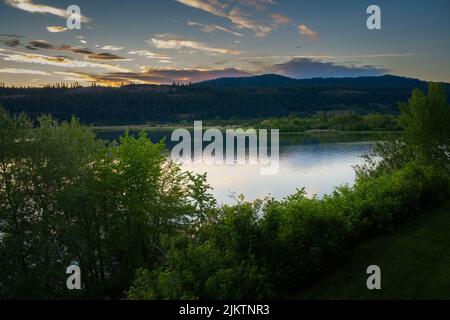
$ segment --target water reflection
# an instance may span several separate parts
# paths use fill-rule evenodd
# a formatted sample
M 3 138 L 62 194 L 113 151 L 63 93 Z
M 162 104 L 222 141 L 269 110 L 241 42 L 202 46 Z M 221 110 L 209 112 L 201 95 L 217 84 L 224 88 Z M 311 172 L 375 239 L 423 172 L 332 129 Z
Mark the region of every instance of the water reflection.
M 217 164 L 213 165 L 199 164 L 182 164 L 183 169 L 199 173 L 208 173 L 208 183 L 214 188 L 213 193 L 220 203 L 235 204 L 234 196 L 241 194 L 245 195 L 246 199 L 251 200 L 268 196 L 281 199 L 296 192 L 298 188 L 304 187 L 309 196 L 316 194 L 320 197 L 333 191 L 334 187 L 345 183 L 353 184 L 355 177 L 353 166 L 362 163 L 361 155 L 369 152 L 373 149 L 374 141 L 384 139 L 385 136 L 377 133 L 369 134 L 358 133 L 346 134 L 329 132 L 317 134 L 293 134 L 280 136 L 280 166 L 278 174 L 271 176 L 264 176 L 260 175 L 261 165 L 233 165 Z M 166 137 L 169 150 L 174 144 L 169 142 L 171 132 L 167 131 L 150 131 L 149 136 L 154 142 Z M 97 136 L 109 140 L 117 138 L 123 132 L 100 132 Z
M 360 155 L 371 151 L 374 143 L 366 142 L 355 142 L 351 143 L 334 143 L 280 146 L 280 166 L 278 174 L 271 176 L 262 176 L 260 173 L 261 165 L 183 165 L 184 169 L 199 173 L 207 173 L 209 182 L 214 189 L 214 194 L 220 203 L 234 203 L 233 195 L 243 194 L 247 199 L 252 200 L 269 196 L 281 199 L 296 192 L 297 188 L 304 187 L 309 196 L 316 194 L 320 196 L 331 192 L 335 186 L 346 183 L 353 184 L 355 177 L 353 166 L 362 163 Z

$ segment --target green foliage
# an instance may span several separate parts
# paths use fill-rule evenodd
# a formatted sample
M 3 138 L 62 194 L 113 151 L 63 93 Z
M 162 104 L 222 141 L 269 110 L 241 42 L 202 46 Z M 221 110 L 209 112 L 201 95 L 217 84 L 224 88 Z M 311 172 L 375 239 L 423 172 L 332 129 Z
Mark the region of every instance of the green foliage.
M 304 286 L 329 268 L 339 262 L 352 244 L 368 235 L 392 231 L 397 224 L 412 217 L 425 208 L 441 202 L 450 194 L 449 179 L 435 168 L 411 163 L 392 174 L 387 174 L 372 178 L 360 178 L 353 187 L 344 186 L 337 189 L 333 194 L 322 199 L 308 199 L 302 190 L 282 201 L 271 200 L 262 205 L 243 202 L 233 207 L 225 207 L 220 210 L 217 220 L 202 226 L 195 234 L 175 239 L 167 245 L 168 257 L 164 267 L 148 271 L 140 270 L 129 292 L 130 299 L 231 299 L 282 298 Z
M 181 86 L 125 86 L 121 88 L 70 88 L 63 86 L 52 88 L 0 88 L 0 101 L 14 114 L 26 111 L 33 119 L 44 113 L 50 114 L 59 120 L 68 120 L 73 115 L 77 116 L 83 123 L 101 125 L 126 125 L 145 124 L 151 122 L 168 122 L 177 123 L 184 120 L 191 122 L 198 119 L 211 120 L 219 118 L 223 120 L 234 119 L 265 119 L 271 117 L 285 117 L 292 114 L 304 117 L 313 115 L 319 112 L 348 112 L 358 114 L 368 114 L 373 112 L 387 114 L 398 114 L 398 101 L 405 101 L 416 87 L 426 88 L 426 83 L 418 80 L 391 76 L 365 77 L 341 79 L 309 79 L 299 80 L 287 79 L 294 84 L 281 83 L 276 80 L 262 86 L 249 84 L 229 86 L 225 83 L 218 85 L 200 84 Z M 247 80 L 243 79 L 227 79 L 233 83 Z M 447 92 L 450 87 L 446 85 Z
M 137 268 L 158 266 L 166 257 L 161 243 L 164 237 L 171 236 L 191 227 L 191 221 L 199 220 L 213 207 L 204 178 L 182 172 L 178 166 L 166 159 L 163 143 L 153 144 L 143 132 L 137 139 L 125 133 L 118 144 L 106 146 L 97 140 L 91 130 L 80 125 L 76 118 L 68 122 L 59 123 L 47 116 L 40 117 L 36 127 L 24 116 L 12 117 L 0 108 L 0 128 L 1 132 L 0 149 L 0 266 L 0 298 L 54 298 L 69 297 L 120 298 L 129 286 Z M 70 293 L 65 286 L 66 276 L 65 271 L 72 261 L 78 262 L 82 269 L 83 290 L 79 293 Z M 200 189 L 203 196 L 198 195 Z
M 261 121 L 257 126 L 261 128 L 272 129 L 278 129 L 282 132 L 303 132 L 309 130 L 330 130 L 353 131 L 391 131 L 400 130 L 397 117 L 393 115 L 386 115 L 373 113 L 365 115 L 360 115 L 349 113 L 335 115 L 334 114 L 321 114 L 309 117 L 302 117 L 292 116 L 281 118 L 274 118 Z
M 450 159 L 450 105 L 447 101 L 443 86 L 436 83 L 430 83 L 426 96 L 421 90 L 417 89 L 413 92 L 412 96 L 407 104 L 402 104 L 400 122 L 405 129 L 404 134 L 404 140 L 406 144 L 411 146 L 417 157 L 424 162 L 433 163 L 449 167 Z
M 62 208 L 65 197 L 75 185 L 79 183 L 85 174 L 86 165 L 95 153 L 96 145 L 93 133 L 86 130 L 75 120 L 59 125 L 47 117 L 39 118 L 39 128 L 33 129 L 32 124 L 23 116 L 12 118 L 2 109 L 0 113 L 2 133 L 0 167 L 0 234 L 1 234 L 0 251 L 2 258 L 0 262 L 0 296 L 29 298 L 30 297 L 48 297 L 54 294 L 60 294 L 65 278 L 64 269 L 59 270 L 64 259 L 64 252 L 67 248 L 61 238 L 65 237 L 68 220 Z M 66 261 L 66 268 L 71 261 Z
M 153 271 L 140 270 L 129 292 L 129 299 L 206 299 L 210 298 L 221 299 L 240 299 L 248 297 L 260 298 L 265 291 L 264 274 L 256 262 L 255 251 L 260 247 L 261 231 L 259 226 L 260 222 L 257 216 L 260 206 L 260 202 L 254 203 L 243 203 L 234 207 L 222 207 L 215 221 L 201 226 L 194 236 L 190 234 L 171 239 L 167 244 L 168 250 L 167 262 L 164 267 Z
M 402 135 L 394 139 L 378 143 L 372 155 L 366 156 L 366 163 L 356 168 L 358 176 L 373 176 L 388 172 L 392 172 L 401 168 L 411 161 L 417 161 L 426 165 L 432 165 L 445 170 L 450 174 L 450 104 L 448 104 L 444 89 L 441 84 L 430 82 L 427 95 L 418 89 L 414 91 L 408 103 L 404 103 L 400 104 L 401 113 L 400 117 L 400 121 L 403 131 Z

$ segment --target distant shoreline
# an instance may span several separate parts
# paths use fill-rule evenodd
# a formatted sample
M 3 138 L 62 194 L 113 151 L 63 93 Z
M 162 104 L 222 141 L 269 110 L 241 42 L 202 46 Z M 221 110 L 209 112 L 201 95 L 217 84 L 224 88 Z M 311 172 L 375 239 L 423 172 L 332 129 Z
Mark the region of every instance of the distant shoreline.
M 169 131 L 177 129 L 184 129 L 193 130 L 193 126 L 187 125 L 158 125 L 154 126 L 148 125 L 114 125 L 112 126 L 90 126 L 91 129 L 98 132 L 105 132 L 130 131 Z M 351 133 L 375 134 L 384 133 L 390 134 L 393 133 L 398 133 L 403 132 L 398 130 L 363 130 L 359 131 L 327 129 L 310 129 L 312 130 L 300 131 L 281 131 L 280 129 L 280 134 L 323 134 L 332 133 L 337 134 L 346 133 L 344 134 Z M 230 129 L 234 129 L 242 127 L 238 124 L 234 125 L 221 125 L 217 126 L 211 125 L 203 125 L 204 129 L 216 128 L 222 130 Z

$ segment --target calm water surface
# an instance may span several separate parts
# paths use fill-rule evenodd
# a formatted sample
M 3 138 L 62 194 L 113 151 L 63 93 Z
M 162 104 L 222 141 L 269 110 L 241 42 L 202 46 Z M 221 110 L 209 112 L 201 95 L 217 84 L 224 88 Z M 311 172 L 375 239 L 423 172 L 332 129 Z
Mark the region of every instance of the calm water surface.
M 208 173 L 208 183 L 214 188 L 213 193 L 220 203 L 234 204 L 236 196 L 243 194 L 248 200 L 252 200 L 269 196 L 281 199 L 296 192 L 298 188 L 304 187 L 309 196 L 318 195 L 319 197 L 332 192 L 335 187 L 344 184 L 353 184 L 355 179 L 354 166 L 363 162 L 361 155 L 370 152 L 373 148 L 375 141 L 383 139 L 384 135 L 378 134 L 345 134 L 332 132 L 316 134 L 292 134 L 280 136 L 280 166 L 278 174 L 271 176 L 261 176 L 260 171 L 261 167 L 257 165 L 215 165 L 197 164 L 183 165 L 184 169 L 199 173 Z M 166 137 L 166 141 L 170 141 L 170 132 L 158 131 L 150 131 L 149 136 L 154 141 L 159 141 L 162 137 Z M 98 136 L 109 140 L 114 139 L 122 132 L 99 132 Z M 169 143 L 168 148 L 174 147 Z

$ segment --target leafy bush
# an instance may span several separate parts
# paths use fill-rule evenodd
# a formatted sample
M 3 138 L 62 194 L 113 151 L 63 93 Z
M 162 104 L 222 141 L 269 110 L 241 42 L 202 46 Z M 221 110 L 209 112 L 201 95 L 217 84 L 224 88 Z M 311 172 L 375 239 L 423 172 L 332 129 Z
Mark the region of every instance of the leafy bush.
M 278 129 L 282 132 L 303 132 L 309 130 L 324 130 L 361 131 L 393 131 L 401 129 L 398 122 L 398 117 L 393 115 L 378 114 L 374 113 L 365 115 L 359 115 L 350 113 L 336 114 L 323 114 L 307 117 L 292 116 L 279 118 L 274 118 L 261 121 L 257 126 L 261 128 L 270 129 Z
M 49 117 L 41 117 L 36 126 L 24 116 L 12 117 L 0 107 L 0 299 L 7 298 L 120 298 L 129 287 L 136 269 L 144 267 L 157 268 L 165 258 L 162 242 L 164 237 L 176 235 L 205 216 L 214 204 L 203 177 L 184 172 L 165 157 L 163 144 L 153 144 L 144 133 L 136 138 L 125 134 L 117 144 L 105 145 L 96 139 L 91 129 L 80 125 L 76 118 L 68 122 L 58 123 Z M 82 268 L 83 291 L 78 293 L 70 292 L 66 289 L 66 269 L 73 261 L 79 263 Z
M 239 299 L 251 297 L 256 298 L 265 292 L 264 274 L 257 263 L 255 253 L 259 251 L 261 235 L 260 221 L 258 217 L 259 203 L 245 203 L 232 207 L 222 207 L 215 220 L 200 227 L 195 236 L 189 234 L 171 239 L 166 244 L 168 248 L 167 263 L 163 268 L 152 271 L 139 270 L 135 281 L 129 292 L 129 299 L 203 299 L 213 298 L 220 299 Z
M 336 189 L 334 193 L 321 199 L 308 199 L 302 190 L 282 201 L 270 200 L 261 207 L 251 203 L 241 203 L 234 207 L 225 207 L 218 214 L 217 221 L 202 226 L 198 233 L 178 239 L 168 247 L 168 260 L 164 267 L 152 272 L 140 270 L 128 296 L 134 299 L 157 299 L 161 298 L 180 299 L 209 299 L 274 298 L 285 297 L 339 261 L 347 250 L 361 238 L 368 235 L 392 231 L 396 224 L 415 215 L 425 208 L 444 200 L 450 193 L 449 178 L 436 168 L 412 162 L 392 174 L 386 174 L 373 178 L 359 178 L 353 187 L 344 186 Z

